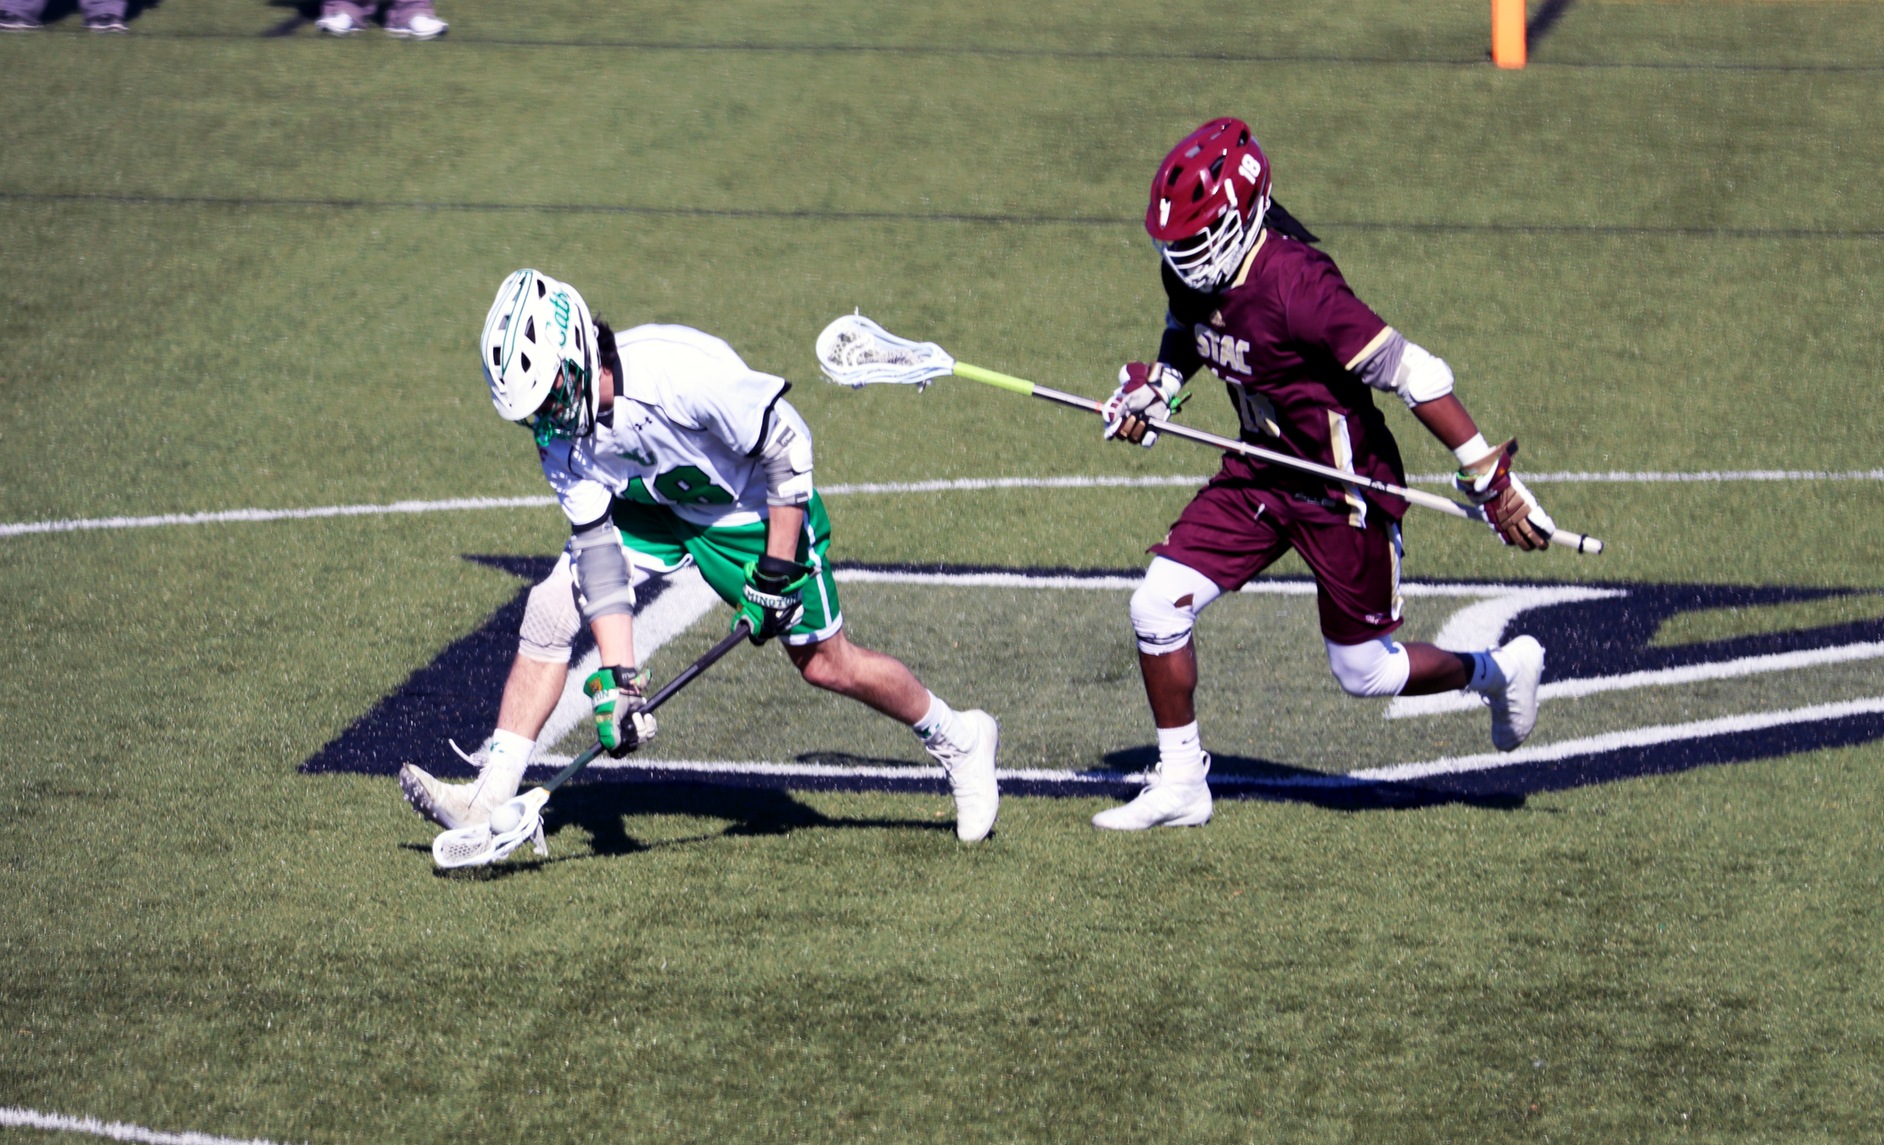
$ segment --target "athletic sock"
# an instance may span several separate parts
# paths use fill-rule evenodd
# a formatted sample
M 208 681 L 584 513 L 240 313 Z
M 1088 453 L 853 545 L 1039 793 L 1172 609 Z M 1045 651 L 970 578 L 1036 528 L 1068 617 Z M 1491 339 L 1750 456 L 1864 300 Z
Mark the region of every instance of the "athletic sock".
M 480 799 L 492 799 L 492 790 L 500 800 L 510 798 L 520 784 L 536 742 L 514 733 L 497 729 L 485 745 L 487 761 L 481 775 L 477 794 Z
M 518 734 L 499 729 L 493 732 L 486 744 L 486 749 L 491 760 L 495 761 L 501 758 L 522 762 L 526 764 L 535 746 L 535 741 Z
M 475 781 L 471 796 L 474 806 L 481 806 L 487 809 L 514 796 L 521 783 L 535 741 L 503 730 L 496 730 L 485 743 L 486 764 Z
M 1163 782 L 1181 784 L 1199 784 L 1205 781 L 1205 766 L 1198 722 L 1194 721 L 1181 727 L 1157 729 L 1160 765 Z
M 1456 654 L 1470 657 L 1473 665 L 1471 677 L 1465 689 L 1475 693 L 1483 694 L 1496 691 L 1504 686 L 1505 680 L 1504 674 L 1493 659 L 1490 651 L 1481 651 Z
M 960 750 L 970 746 L 961 742 L 960 734 L 964 730 L 953 709 L 939 697 L 929 692 L 930 703 L 927 713 L 913 725 L 912 729 L 925 745 L 932 748 L 947 745 Z

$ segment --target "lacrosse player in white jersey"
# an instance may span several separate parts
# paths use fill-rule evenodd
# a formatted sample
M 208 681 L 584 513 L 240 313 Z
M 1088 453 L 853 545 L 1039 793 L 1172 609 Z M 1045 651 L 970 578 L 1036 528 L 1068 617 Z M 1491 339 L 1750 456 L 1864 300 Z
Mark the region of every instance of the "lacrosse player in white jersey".
M 807 683 L 853 698 L 911 727 L 949 777 L 959 839 L 976 842 L 990 833 L 997 815 L 997 722 L 983 710 L 956 711 L 926 689 L 902 662 L 848 640 L 828 556 L 830 522 L 812 480 L 812 434 L 785 397 L 788 381 L 750 369 L 725 341 L 681 325 L 644 325 L 614 335 L 571 286 L 527 268 L 507 276 L 486 319 L 480 345 L 484 372 L 498 414 L 533 429 L 543 470 L 572 525 L 572 537 L 552 573 L 531 590 L 496 730 L 471 760 L 481 769 L 475 781 L 449 784 L 408 763 L 400 773 L 401 790 L 416 810 L 448 829 L 477 825 L 516 793 L 535 742 L 561 695 L 578 626 L 588 623 L 602 664 L 585 682 L 598 738 L 611 755 L 622 756 L 655 737 L 656 718 L 641 710 L 649 673 L 636 666 L 631 618 L 637 583 L 693 565 L 718 594 L 751 623 L 754 644 L 777 638 Z

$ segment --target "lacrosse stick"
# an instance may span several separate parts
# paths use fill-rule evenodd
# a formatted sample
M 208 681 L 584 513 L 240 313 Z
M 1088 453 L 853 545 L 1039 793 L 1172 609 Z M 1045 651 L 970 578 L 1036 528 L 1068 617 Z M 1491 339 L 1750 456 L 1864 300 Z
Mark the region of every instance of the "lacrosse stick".
M 490 823 L 445 831 L 436 837 L 431 848 L 435 864 L 442 869 L 487 865 L 506 858 L 527 840 L 533 840 L 538 855 L 548 854 L 542 835 L 542 812 L 553 792 L 605 751 L 599 741 L 578 755 L 543 785 L 524 792 L 493 810 Z M 742 617 L 725 637 L 646 700 L 642 712 L 654 711 L 751 634 L 750 620 Z
M 892 335 L 872 320 L 855 313 L 833 321 L 819 335 L 815 349 L 821 369 L 832 382 L 854 388 L 877 384 L 906 384 L 923 388 L 936 378 L 951 375 L 1093 413 L 1101 413 L 1101 402 L 958 361 L 934 342 L 915 342 Z M 1399 497 L 1412 504 L 1460 518 L 1487 523 L 1486 510 L 1447 497 L 1376 480 L 1155 417 L 1142 416 L 1153 430 L 1324 478 L 1333 482 Z M 1548 530 L 1549 541 L 1581 553 L 1600 554 L 1604 544 L 1596 538 L 1556 527 L 1552 521 Z

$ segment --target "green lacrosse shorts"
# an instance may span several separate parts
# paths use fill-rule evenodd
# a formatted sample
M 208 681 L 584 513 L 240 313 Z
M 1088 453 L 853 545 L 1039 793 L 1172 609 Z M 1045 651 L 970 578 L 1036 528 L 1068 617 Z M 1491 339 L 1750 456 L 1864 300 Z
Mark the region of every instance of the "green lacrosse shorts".
M 693 563 L 711 588 L 735 609 L 742 603 L 746 566 L 764 554 L 768 523 L 761 521 L 743 525 L 704 527 L 687 522 L 668 509 L 617 498 L 610 515 L 635 566 L 652 572 L 670 573 Z M 821 497 L 815 491 L 808 505 L 795 559 L 814 570 L 802 593 L 804 616 L 782 637 L 788 645 L 809 645 L 829 639 L 842 628 L 843 621 L 836 584 L 826 557 L 831 539 L 831 525 Z

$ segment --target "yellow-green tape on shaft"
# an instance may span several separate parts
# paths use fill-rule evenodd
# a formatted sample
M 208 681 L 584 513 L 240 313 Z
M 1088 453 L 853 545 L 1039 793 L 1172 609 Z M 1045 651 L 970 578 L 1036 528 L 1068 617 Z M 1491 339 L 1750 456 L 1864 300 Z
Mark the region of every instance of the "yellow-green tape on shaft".
M 953 369 L 954 375 L 1032 397 L 1036 388 L 1035 383 L 1010 375 L 968 364 L 957 362 Z

